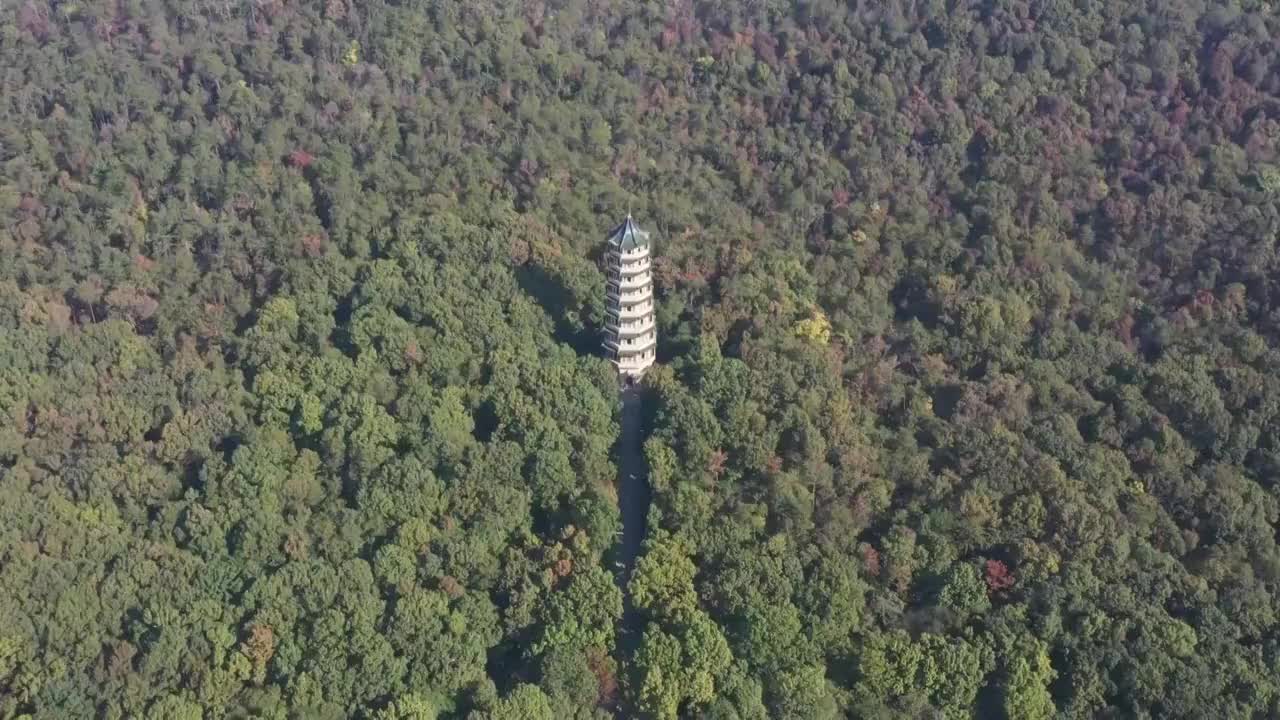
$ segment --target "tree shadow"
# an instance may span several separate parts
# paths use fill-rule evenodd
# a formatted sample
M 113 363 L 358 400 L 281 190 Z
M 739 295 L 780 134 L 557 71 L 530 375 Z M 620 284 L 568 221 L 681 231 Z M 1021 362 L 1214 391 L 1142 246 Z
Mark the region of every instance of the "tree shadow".
M 551 318 L 554 324 L 554 340 L 572 347 L 578 355 L 600 355 L 601 338 L 598 331 L 583 324 L 580 318 L 581 312 L 573 295 L 562 281 L 538 265 L 526 264 L 516 268 L 515 275 L 519 285 Z

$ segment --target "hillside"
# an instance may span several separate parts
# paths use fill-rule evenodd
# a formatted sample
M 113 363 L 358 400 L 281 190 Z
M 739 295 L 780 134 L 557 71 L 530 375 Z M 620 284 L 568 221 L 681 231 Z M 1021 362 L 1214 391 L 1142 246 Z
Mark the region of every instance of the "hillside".
M 19 1 L 0 9 L 0 718 L 479 720 L 948 718 L 1259 718 L 1280 716 L 1280 284 L 1280 13 L 1256 0 L 713 2 L 631 0 Z M 642 430 L 653 499 L 646 542 L 627 587 L 640 637 L 618 638 L 617 377 L 597 349 L 604 315 L 603 235 L 629 210 L 655 237 L 660 363 L 644 380 Z

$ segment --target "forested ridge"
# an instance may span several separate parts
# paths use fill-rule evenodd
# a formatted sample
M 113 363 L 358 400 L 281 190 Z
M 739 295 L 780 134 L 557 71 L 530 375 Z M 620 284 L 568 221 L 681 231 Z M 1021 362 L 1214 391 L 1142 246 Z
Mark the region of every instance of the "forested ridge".
M 1280 379 L 1280 14 L 1267 2 L 1178 0 L 466 1 L 15 0 L 0 8 L 0 720 L 290 718 L 380 720 L 658 718 L 1261 718 L 1280 716 Z M 597 350 L 604 317 L 602 235 L 629 209 L 655 236 L 660 364 L 645 376 L 643 434 L 653 500 L 644 550 L 626 583 L 639 637 L 618 638 L 617 377 Z

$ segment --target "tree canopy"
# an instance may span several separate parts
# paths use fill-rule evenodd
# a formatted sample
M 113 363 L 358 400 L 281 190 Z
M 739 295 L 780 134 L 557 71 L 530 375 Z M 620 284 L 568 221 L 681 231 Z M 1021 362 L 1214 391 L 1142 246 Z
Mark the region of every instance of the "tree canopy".
M 1259 0 L 1078 3 L 1017 0 L 754 3 L 631 0 L 223 2 L 17 0 L 0 14 L 0 718 L 350 718 L 376 720 L 647 717 L 778 718 L 1251 718 L 1280 716 L 1280 379 L 1280 118 L 1280 16 Z M 644 379 L 644 451 L 653 497 L 644 552 L 631 576 L 616 583 L 618 379 L 597 350 L 605 317 L 602 236 L 628 209 L 654 233 L 659 363 Z

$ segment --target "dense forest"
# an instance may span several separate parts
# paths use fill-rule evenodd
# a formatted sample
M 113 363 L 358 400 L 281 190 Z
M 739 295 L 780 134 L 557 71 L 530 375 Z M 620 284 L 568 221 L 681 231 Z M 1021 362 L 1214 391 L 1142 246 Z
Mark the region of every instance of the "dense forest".
M 0 4 L 0 718 L 478 720 L 947 718 L 1259 718 L 1280 716 L 1280 378 L 1280 153 L 1280 13 L 1260 0 L 751 0 L 365 0 L 17 0 Z M 604 315 L 602 237 L 628 208 L 655 235 L 660 364 L 645 377 L 642 434 L 653 498 L 644 550 L 629 577 L 617 578 L 617 374 L 597 349 Z

